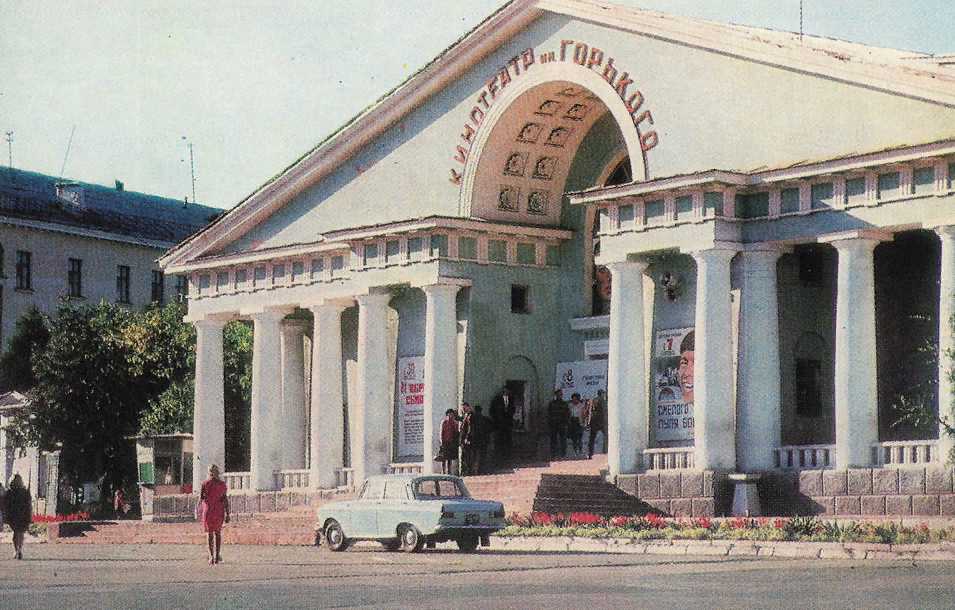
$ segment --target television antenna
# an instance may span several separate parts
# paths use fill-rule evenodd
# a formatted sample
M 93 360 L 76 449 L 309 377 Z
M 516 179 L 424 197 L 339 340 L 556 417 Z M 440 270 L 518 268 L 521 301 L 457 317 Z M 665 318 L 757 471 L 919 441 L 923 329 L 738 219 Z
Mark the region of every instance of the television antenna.
M 195 179 L 194 156 L 194 152 L 193 143 L 190 141 L 187 143 L 189 151 L 190 161 L 191 179 L 193 202 L 194 204 L 196 202 Z M 187 136 L 182 136 L 182 140 L 187 140 Z
M 60 176 L 61 180 L 65 172 L 65 167 L 67 162 L 68 156 L 70 150 L 73 137 L 75 133 L 76 124 L 74 125 L 71 132 L 71 135 L 68 142 L 68 146 L 64 157 L 64 161 L 61 169 Z
M 13 139 L 14 132 L 11 130 L 6 132 L 6 138 L 8 145 L 8 164 L 10 169 L 12 169 L 12 147 Z

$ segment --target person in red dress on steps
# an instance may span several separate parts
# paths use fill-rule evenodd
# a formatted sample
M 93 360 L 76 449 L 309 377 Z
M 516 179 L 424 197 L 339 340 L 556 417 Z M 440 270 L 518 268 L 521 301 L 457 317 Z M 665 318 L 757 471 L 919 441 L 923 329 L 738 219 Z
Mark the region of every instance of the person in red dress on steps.
M 220 550 L 221 546 L 221 531 L 223 523 L 230 523 L 230 513 L 227 494 L 227 486 L 219 477 L 220 472 L 216 464 L 209 467 L 209 478 L 201 485 L 200 500 L 202 508 L 200 518 L 208 538 L 209 560 L 210 566 L 221 562 Z

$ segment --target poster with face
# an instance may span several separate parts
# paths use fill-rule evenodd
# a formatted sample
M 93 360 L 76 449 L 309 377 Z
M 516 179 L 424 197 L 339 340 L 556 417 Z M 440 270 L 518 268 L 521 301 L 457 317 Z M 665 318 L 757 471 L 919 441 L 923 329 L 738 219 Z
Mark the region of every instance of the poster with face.
M 652 401 L 653 405 L 655 437 L 657 441 L 689 440 L 694 438 L 694 374 L 695 352 L 695 332 L 693 328 L 684 328 L 659 331 L 656 337 L 653 358 Z

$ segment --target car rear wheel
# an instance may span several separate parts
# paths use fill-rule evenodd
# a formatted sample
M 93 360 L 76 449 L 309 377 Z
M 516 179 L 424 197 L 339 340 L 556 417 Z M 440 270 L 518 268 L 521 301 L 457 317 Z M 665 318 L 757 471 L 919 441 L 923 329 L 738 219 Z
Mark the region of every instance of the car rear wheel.
M 464 534 L 456 540 L 457 545 L 460 550 L 468 553 L 473 552 L 477 549 L 479 541 L 479 536 L 475 534 Z
M 408 552 L 417 552 L 423 547 L 424 541 L 418 529 L 414 525 L 406 524 L 399 527 L 399 537 L 401 550 Z
M 325 528 L 325 537 L 328 548 L 332 551 L 343 551 L 349 546 L 349 542 L 345 536 L 341 527 L 337 522 L 333 521 Z

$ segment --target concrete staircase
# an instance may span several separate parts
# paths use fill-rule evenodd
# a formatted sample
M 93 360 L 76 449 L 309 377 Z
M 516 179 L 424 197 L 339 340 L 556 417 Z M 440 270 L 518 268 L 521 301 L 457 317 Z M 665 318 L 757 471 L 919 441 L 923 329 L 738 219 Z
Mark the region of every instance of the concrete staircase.
M 498 500 L 503 503 L 508 516 L 516 513 L 525 516 L 538 509 L 535 502 L 544 481 L 565 483 L 557 486 L 550 484 L 542 486 L 546 490 L 562 489 L 560 497 L 578 507 L 559 512 L 587 511 L 586 496 L 599 487 L 605 490 L 594 497 L 604 498 L 606 489 L 596 484 L 602 482 L 607 462 L 605 455 L 595 455 L 593 459 L 574 459 L 521 466 L 491 475 L 465 477 L 465 483 L 474 498 Z M 55 523 L 48 526 L 49 542 L 72 543 L 187 544 L 204 545 L 207 539 L 199 523 L 188 520 L 183 522 L 108 521 Z M 234 512 L 230 524 L 224 526 L 222 536 L 224 544 L 274 545 L 311 545 L 315 543 L 315 509 L 321 503 L 352 498 L 351 494 L 339 494 L 335 497 L 289 506 L 287 510 L 271 512 Z M 559 495 L 555 491 L 545 492 L 550 502 Z M 232 506 L 234 510 L 249 503 L 235 501 Z
M 589 513 L 605 517 L 643 515 L 648 513 L 663 514 L 659 510 L 638 498 L 628 494 L 598 475 L 561 474 L 543 473 L 533 504 L 533 511 L 551 514 Z

